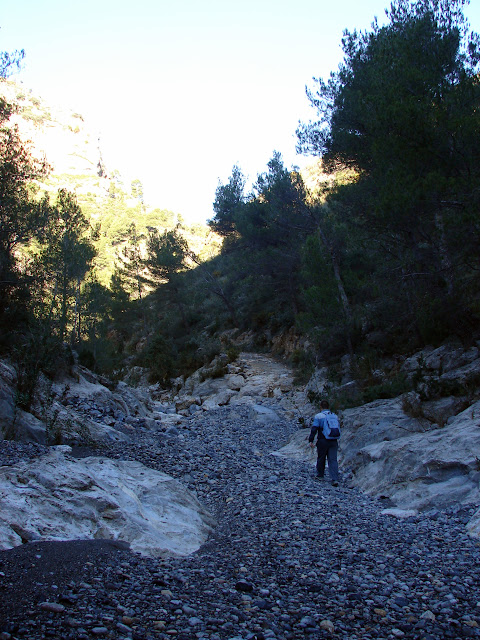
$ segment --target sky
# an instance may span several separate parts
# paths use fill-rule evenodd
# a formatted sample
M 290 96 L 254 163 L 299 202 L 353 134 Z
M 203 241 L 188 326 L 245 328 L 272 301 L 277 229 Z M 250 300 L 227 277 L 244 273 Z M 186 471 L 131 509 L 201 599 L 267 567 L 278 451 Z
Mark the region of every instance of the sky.
M 203 222 L 212 217 L 216 186 L 227 181 L 236 163 L 251 182 L 264 170 L 274 151 L 281 151 L 286 167 L 302 166 L 309 160 L 295 153 L 297 122 L 316 118 L 305 94 L 305 85 L 311 86 L 313 77 L 327 78 L 342 60 L 341 41 L 343 30 L 366 30 L 375 17 L 383 24 L 388 0 L 170 0 L 81 0 L 19 0 L 4 2 L 0 10 L 0 51 L 26 50 L 22 72 L 12 77 L 48 101 L 81 113 L 90 127 L 99 133 L 106 170 L 119 170 L 128 186 L 133 178 L 142 181 L 146 204 L 178 212 L 189 222 Z M 473 0 L 465 12 L 473 29 L 480 32 L 480 0 Z

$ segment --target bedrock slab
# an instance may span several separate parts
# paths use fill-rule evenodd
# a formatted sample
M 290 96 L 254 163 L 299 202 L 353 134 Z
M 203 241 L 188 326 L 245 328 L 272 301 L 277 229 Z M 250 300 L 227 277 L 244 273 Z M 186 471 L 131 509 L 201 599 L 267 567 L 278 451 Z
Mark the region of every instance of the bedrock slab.
M 187 555 L 197 550 L 207 539 L 213 525 L 213 519 L 192 493 L 180 483 L 164 473 L 150 469 L 139 462 L 115 460 L 99 457 L 89 457 L 78 460 L 68 457 L 70 446 L 54 447 L 50 453 L 38 459 L 0 468 L 0 549 L 8 549 L 29 541 L 50 540 L 99 539 L 120 540 L 129 544 L 132 550 L 146 556 Z

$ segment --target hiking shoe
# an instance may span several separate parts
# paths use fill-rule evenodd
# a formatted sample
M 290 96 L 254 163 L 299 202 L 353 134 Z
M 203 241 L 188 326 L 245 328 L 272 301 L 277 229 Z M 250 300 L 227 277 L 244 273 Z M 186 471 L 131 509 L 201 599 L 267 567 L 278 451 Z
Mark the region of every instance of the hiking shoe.
M 339 484 L 338 481 L 334 480 L 335 481 L 331 481 L 333 482 L 331 483 L 333 487 L 338 487 Z

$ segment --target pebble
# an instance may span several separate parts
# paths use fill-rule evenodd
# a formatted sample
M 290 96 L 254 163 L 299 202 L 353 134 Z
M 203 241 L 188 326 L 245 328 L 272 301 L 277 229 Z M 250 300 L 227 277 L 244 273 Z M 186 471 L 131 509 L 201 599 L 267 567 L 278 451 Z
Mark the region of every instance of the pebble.
M 480 563 L 478 543 L 465 533 L 465 523 L 474 510 L 461 505 L 400 520 L 382 514 L 383 505 L 354 489 L 315 482 L 313 465 L 270 455 L 285 444 L 299 426 L 290 420 L 275 399 L 267 398 L 263 406 L 279 415 L 279 420 L 260 425 L 246 406 L 226 407 L 190 415 L 164 439 L 160 426 L 136 430 L 130 444 L 114 443 L 97 451 L 99 455 L 134 460 L 169 474 L 185 484 L 213 514 L 218 524 L 201 550 L 188 557 L 146 558 L 118 548 L 100 562 L 94 558 L 66 585 L 61 575 L 53 577 L 63 604 L 48 610 L 32 601 L 10 615 L 0 632 L 17 640 L 41 640 L 58 637 L 68 640 L 97 637 L 143 640 L 293 640 L 335 638 L 339 640 L 402 639 L 437 640 L 480 637 Z M 0 465 L 43 454 L 42 446 L 0 443 Z M 3 564 L 0 551 L 0 567 L 3 584 L 14 580 L 13 569 Z
M 65 607 L 63 605 L 56 603 L 46 602 L 44 602 L 40 604 L 40 608 L 45 611 L 47 611 L 55 613 L 62 613 L 65 611 Z

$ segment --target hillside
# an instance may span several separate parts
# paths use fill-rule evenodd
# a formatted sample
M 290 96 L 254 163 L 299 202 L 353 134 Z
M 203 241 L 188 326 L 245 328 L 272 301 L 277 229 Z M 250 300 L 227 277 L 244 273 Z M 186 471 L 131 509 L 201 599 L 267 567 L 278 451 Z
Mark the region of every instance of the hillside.
M 39 158 L 46 158 L 50 169 L 47 179 L 37 182 L 41 192 L 45 191 L 53 195 L 60 189 L 65 189 L 75 194 L 78 203 L 93 226 L 100 223 L 100 235 L 95 244 L 98 254 L 95 260 L 98 278 L 104 285 L 108 283 L 114 269 L 115 261 L 128 241 L 130 226 L 134 221 L 139 238 L 145 236 L 148 229 L 171 230 L 181 224 L 183 233 L 192 251 L 203 258 L 210 257 L 218 253 L 220 241 L 207 226 L 202 224 L 186 225 L 180 212 L 173 212 L 143 201 L 141 181 L 137 179 L 132 185 L 125 185 L 118 167 L 106 167 L 102 157 L 101 138 L 80 113 L 48 103 L 18 82 L 2 79 L 0 83 L 0 96 L 10 103 L 16 105 L 17 109 L 10 119 L 10 125 L 18 127 L 22 139 L 31 143 L 32 154 Z

